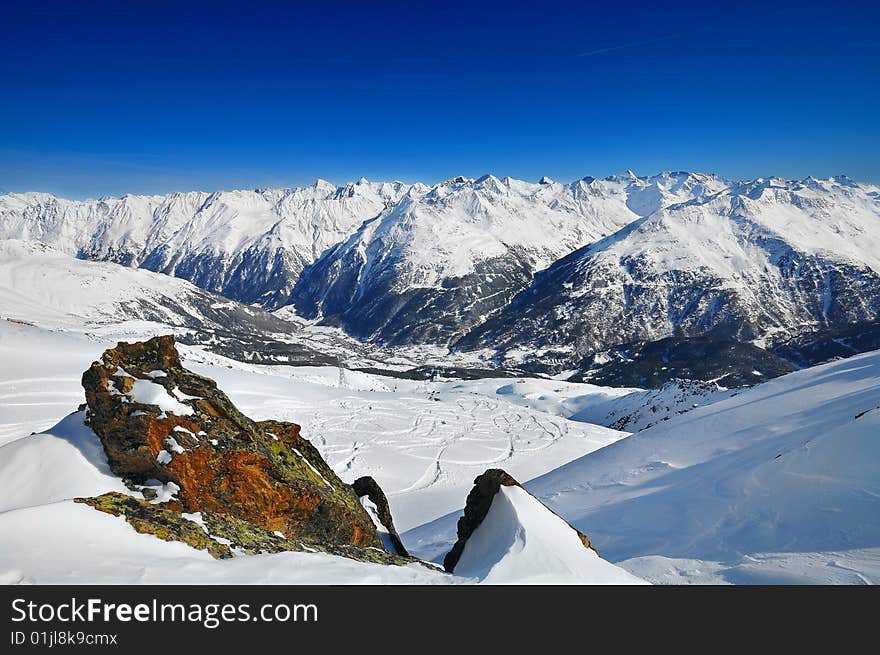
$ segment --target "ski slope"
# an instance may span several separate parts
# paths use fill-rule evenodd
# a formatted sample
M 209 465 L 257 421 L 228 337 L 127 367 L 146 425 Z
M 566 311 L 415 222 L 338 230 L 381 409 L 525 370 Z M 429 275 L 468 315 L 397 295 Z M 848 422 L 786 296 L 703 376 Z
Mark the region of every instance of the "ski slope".
M 366 474 L 374 477 L 389 497 L 397 527 L 405 530 L 461 507 L 475 477 L 491 466 L 500 466 L 522 479 L 529 479 L 626 436 L 625 432 L 577 422 L 509 402 L 496 394 L 480 393 L 481 381 L 426 382 L 395 379 L 330 367 L 257 366 L 237 362 L 195 347 L 178 345 L 187 368 L 214 379 L 240 410 L 256 420 L 272 418 L 295 421 L 335 471 L 347 482 Z M 0 351 L 7 365 L 0 372 L 3 405 L 0 409 L 0 435 L 6 444 L 56 424 L 84 401 L 80 379 L 82 373 L 111 343 L 74 334 L 52 332 L 32 326 L 0 322 Z
M 83 412 L 74 411 L 83 398 L 79 376 L 108 344 L 102 341 L 4 321 L 0 323 L 0 349 L 5 365 L 0 373 L 3 404 L 0 409 L 0 583 L 419 583 L 468 583 L 481 581 L 479 576 L 449 576 L 425 566 L 388 567 L 361 563 L 322 554 L 287 553 L 236 558 L 218 563 L 205 553 L 137 533 L 121 520 L 73 503 L 71 498 L 127 489 L 109 470 L 99 440 L 83 423 Z M 575 422 L 457 388 L 453 382 L 424 383 L 387 378 L 326 367 L 257 366 L 238 363 L 193 347 L 180 346 L 187 367 L 216 379 L 237 406 L 253 418 L 295 419 L 335 471 L 348 483 L 365 474 L 373 475 L 389 496 L 396 524 L 405 530 L 461 507 L 475 477 L 491 465 L 502 465 L 525 480 L 626 436 L 622 432 Z M 589 567 L 558 581 L 593 583 Z M 549 570 L 540 580 L 553 578 Z
M 372 474 L 387 493 L 406 547 L 421 558 L 439 562 L 455 540 L 455 523 L 475 476 L 497 466 L 526 481 L 530 492 L 592 539 L 603 559 L 653 583 L 873 583 L 880 580 L 880 441 L 880 353 L 874 352 L 793 373 L 668 419 L 632 435 L 563 417 L 582 414 L 598 402 L 619 403 L 639 391 L 619 390 L 603 394 L 601 388 L 549 380 L 407 381 L 327 367 L 258 366 L 239 363 L 194 347 L 181 347 L 186 367 L 214 378 L 243 411 L 254 418 L 294 419 L 345 481 Z M 79 517 L 84 509 L 67 499 L 120 488 L 106 470 L 99 445 L 71 413 L 83 399 L 78 375 L 108 344 L 79 335 L 56 333 L 32 326 L 1 322 L 0 337 L 2 404 L 0 408 L 0 532 L 7 535 L 0 561 L 0 580 L 33 582 L 112 581 L 211 582 L 229 574 L 229 580 L 319 581 L 434 582 L 435 573 L 423 567 L 413 571 L 361 570 L 356 563 L 317 565 L 312 574 L 280 571 L 279 559 L 269 559 L 264 569 L 253 563 L 236 563 L 243 578 L 211 561 L 193 562 L 163 545 L 139 579 L 131 569 L 140 554 L 155 547 L 106 515 Z M 99 572 L 98 562 L 82 552 L 110 557 L 100 534 L 123 544 L 117 576 Z M 512 507 L 517 521 L 499 521 L 501 539 L 528 533 L 528 508 Z M 69 556 L 52 551 L 53 543 L 77 546 L 72 569 L 39 563 Z M 506 564 L 495 575 L 478 567 L 458 581 L 505 582 Z M 512 552 L 525 558 L 529 549 L 516 546 Z M 292 562 L 309 555 L 287 554 Z
M 525 487 L 590 538 L 602 556 L 653 583 L 836 584 L 880 583 L 880 352 L 872 352 L 783 376 L 642 431 L 530 481 Z M 440 544 L 455 533 L 455 513 L 402 535 L 411 551 L 429 560 L 438 557 Z

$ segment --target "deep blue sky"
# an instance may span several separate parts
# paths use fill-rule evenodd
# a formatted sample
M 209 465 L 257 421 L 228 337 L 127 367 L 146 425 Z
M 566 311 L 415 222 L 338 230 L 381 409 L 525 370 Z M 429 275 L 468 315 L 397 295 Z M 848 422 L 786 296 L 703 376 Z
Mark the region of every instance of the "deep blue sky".
M 73 197 L 180 190 L 298 185 L 321 177 L 339 183 L 360 177 L 432 182 L 459 174 L 476 177 L 486 172 L 530 179 L 546 175 L 560 180 L 632 170 L 642 174 L 686 168 L 740 177 L 847 174 L 861 180 L 880 182 L 880 45 L 877 2 L 812 4 L 715 2 L 489 3 L 451 1 L 370 7 L 370 3 L 164 3 L 6 2 L 0 10 L 0 190 L 43 190 Z

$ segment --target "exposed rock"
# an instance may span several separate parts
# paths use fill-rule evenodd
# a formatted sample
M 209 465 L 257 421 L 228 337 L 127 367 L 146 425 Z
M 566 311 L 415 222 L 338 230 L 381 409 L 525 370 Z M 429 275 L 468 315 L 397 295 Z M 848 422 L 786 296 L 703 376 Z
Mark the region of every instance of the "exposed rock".
M 166 504 L 154 504 L 120 493 L 113 492 L 92 498 L 78 498 L 74 501 L 89 505 L 100 511 L 116 516 L 122 516 L 138 532 L 156 536 L 166 541 L 179 541 L 199 550 L 206 550 L 217 559 L 231 558 L 238 554 L 258 554 L 286 552 L 321 552 L 345 557 L 365 562 L 400 565 L 416 561 L 411 558 L 404 558 L 372 546 L 364 548 L 348 545 L 335 545 L 291 539 L 248 522 L 225 514 L 209 511 L 187 516 L 168 508 Z
M 502 469 L 489 469 L 474 480 L 474 486 L 468 495 L 463 515 L 459 520 L 457 526 L 457 540 L 450 551 L 445 557 L 443 562 L 444 568 L 447 572 L 453 572 L 464 550 L 467 541 L 474 532 L 480 525 L 488 513 L 493 501 L 501 486 L 521 486 L 516 480 Z M 577 535 L 585 547 L 591 549 L 596 552 L 587 536 L 573 527 L 569 526 Z
M 334 546 L 382 547 L 381 538 L 354 491 L 333 473 L 296 424 L 277 421 L 255 422 L 242 414 L 212 380 L 183 369 L 171 335 L 139 343 L 121 343 L 105 352 L 83 375 L 90 425 L 103 444 L 112 471 L 134 486 L 156 481 L 165 485 L 164 508 L 179 512 L 212 512 L 247 522 L 251 527 L 284 534 L 287 539 Z
M 404 546 L 395 527 L 387 498 L 378 483 L 371 476 L 365 476 L 357 479 L 351 486 L 373 519 L 376 526 L 382 536 L 387 535 L 386 549 L 402 556 L 409 556 L 408 552 Z

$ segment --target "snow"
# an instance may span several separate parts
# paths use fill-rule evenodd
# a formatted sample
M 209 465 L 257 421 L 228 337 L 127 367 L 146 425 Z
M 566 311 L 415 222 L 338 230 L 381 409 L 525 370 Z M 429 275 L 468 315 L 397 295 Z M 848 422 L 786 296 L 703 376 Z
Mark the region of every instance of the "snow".
M 265 264 L 281 255 L 294 275 L 323 251 L 344 238 L 364 220 L 377 215 L 387 203 L 396 201 L 413 187 L 400 183 L 368 183 L 338 187 L 325 182 L 303 188 L 174 193 L 163 196 L 127 195 L 121 198 L 106 197 L 99 200 L 72 201 L 40 193 L 0 195 L 0 239 L 18 239 L 45 244 L 72 256 L 118 261 L 170 274 L 197 277 L 205 260 L 211 260 L 226 285 L 247 282 L 234 276 L 242 274 L 264 275 Z M 216 274 L 203 281 L 216 283 Z
M 617 402 L 643 407 L 642 390 L 615 390 L 554 380 L 407 381 L 348 371 L 341 380 L 337 367 L 257 366 L 235 362 L 196 347 L 180 346 L 185 366 L 215 379 L 242 411 L 256 419 L 294 420 L 345 482 L 371 474 L 385 490 L 406 547 L 417 556 L 437 562 L 455 541 L 455 523 L 475 477 L 489 467 L 503 467 L 554 512 L 588 535 L 604 559 L 650 583 L 875 583 L 880 581 L 880 449 L 880 351 L 789 374 L 728 397 L 708 398 L 702 405 L 631 435 L 569 418 L 606 420 Z M 488 526 L 509 537 L 501 550 L 471 559 L 469 575 L 446 576 L 421 567 L 375 567 L 320 554 L 298 553 L 237 558 L 222 563 L 189 548 L 136 533 L 122 520 L 70 502 L 71 498 L 115 491 L 130 493 L 109 471 L 98 439 L 83 423 L 83 412 L 68 413 L 83 401 L 80 374 L 112 342 L 0 320 L 0 535 L 0 580 L 12 582 L 313 582 L 504 582 L 520 575 L 531 580 L 601 580 L 589 564 L 569 559 L 569 550 L 547 550 L 563 537 L 546 537 L 560 527 L 528 502 L 507 496 Z M 157 503 L 172 498 L 176 489 L 156 481 Z
M 185 513 L 180 514 L 185 518 L 197 524 L 202 528 L 204 532 L 209 533 L 208 529 L 204 522 L 201 512 L 189 513 Z
M 875 319 L 880 315 L 880 302 L 877 291 L 880 278 L 880 189 L 875 185 L 826 180 L 818 183 L 774 180 L 772 186 L 761 180 L 734 184 L 683 202 L 641 207 L 642 217 L 626 223 L 622 228 L 556 260 L 549 268 L 537 272 L 530 286 L 466 339 L 466 343 L 498 349 L 496 360 L 511 368 L 542 361 L 542 352 L 577 346 L 577 353 L 559 365 L 569 368 L 584 356 L 624 343 L 674 336 L 710 336 L 771 343 L 807 331 Z
M 340 293 L 353 299 L 353 305 L 378 293 L 387 293 L 387 285 L 398 292 L 413 289 L 443 290 L 444 282 L 480 271 L 479 265 L 504 258 L 506 266 L 536 272 L 578 248 L 610 234 L 669 203 L 701 198 L 709 192 L 726 188 L 727 183 L 713 176 L 681 173 L 653 177 L 580 181 L 571 184 L 533 183 L 487 175 L 475 180 L 458 177 L 443 182 L 422 193 L 413 190 L 373 219 L 367 221 L 335 247 L 324 252 L 314 268 L 308 270 L 298 282 L 297 306 L 308 307 L 308 315 L 340 311 L 332 303 Z M 485 290 L 472 290 L 478 301 L 517 291 L 519 287 L 498 290 L 487 284 Z M 649 188 L 652 200 L 637 200 Z M 351 287 L 340 291 L 335 285 L 345 285 L 351 279 Z M 346 274 L 340 283 L 340 270 Z
M 775 583 L 850 581 L 856 574 L 876 583 L 880 572 L 880 440 L 880 353 L 875 352 L 790 374 L 650 428 L 530 482 L 527 488 L 593 538 L 604 556 L 655 582 L 681 581 L 688 574 L 679 572 L 669 578 L 669 561 L 699 560 L 714 572 L 694 573 L 695 581 Z
M 170 481 L 166 483 L 162 483 L 158 481 L 151 481 L 151 483 L 143 486 L 152 489 L 156 492 L 156 497 L 149 502 L 153 504 L 159 504 L 177 499 L 175 497 L 180 490 L 180 486 L 175 483 Z
M 91 362 L 98 359 L 105 348 L 115 345 L 109 342 L 94 341 L 78 336 L 50 332 L 34 327 L 0 320 L 0 441 L 0 445 L 35 432 L 41 432 L 53 426 L 85 400 L 81 382 L 82 373 Z
M 880 583 L 880 441 L 880 350 L 789 374 L 655 425 L 525 483 L 530 492 L 590 538 L 602 557 L 653 583 L 744 584 Z M 412 554 L 436 562 L 447 550 L 461 512 L 455 512 L 400 535 Z
M 239 558 L 219 563 L 187 547 L 137 534 L 121 520 L 66 501 L 114 490 L 133 494 L 108 472 L 99 440 L 82 422 L 82 412 L 63 418 L 82 398 L 80 374 L 110 344 L 67 333 L 0 321 L 0 350 L 6 358 L 0 373 L 0 389 L 34 395 L 24 415 L 17 406 L 0 405 L 0 431 L 8 440 L 0 449 L 0 524 L 0 580 L 39 582 L 193 582 L 428 583 L 473 582 L 417 567 L 374 567 L 320 554 L 295 553 Z M 348 371 L 341 386 L 337 367 L 259 366 L 239 363 L 194 347 L 179 346 L 185 366 L 213 378 L 243 412 L 256 419 L 294 420 L 346 483 L 371 474 L 388 494 L 396 524 L 405 530 L 460 508 L 476 476 L 498 463 L 522 479 L 532 478 L 625 436 L 623 432 L 570 421 L 493 397 L 482 396 L 478 388 L 452 388 L 458 383 L 401 380 Z M 158 493 L 155 503 L 172 499 L 177 487 L 155 481 L 145 484 Z M 46 422 L 62 420 L 46 434 L 26 436 Z M 74 427 L 78 430 L 75 445 L 67 435 Z M 54 373 L 50 387 L 44 381 Z M 161 386 L 147 379 L 145 385 Z
M 127 396 L 137 403 L 158 406 L 162 412 L 170 412 L 182 416 L 193 415 L 193 408 L 181 402 L 169 393 L 162 385 L 143 379 L 135 379 L 131 389 Z M 185 398 L 193 398 L 188 396 Z
M 180 454 L 186 451 L 174 438 L 170 436 L 164 440 L 163 443 L 166 448 L 170 449 L 171 452 L 175 454 Z
M 568 420 L 478 393 L 482 381 L 472 383 L 408 381 L 346 371 L 346 386 L 339 387 L 338 368 L 328 367 L 251 366 L 212 356 L 212 364 L 185 362 L 193 371 L 212 377 L 241 410 L 256 420 L 273 418 L 300 423 L 303 436 L 311 440 L 334 471 L 347 483 L 367 474 L 373 476 L 388 496 L 398 529 L 407 529 L 460 507 L 475 478 L 487 468 L 499 465 L 521 480 L 533 477 L 621 438 L 628 433 Z M 186 349 L 188 358 L 195 351 Z
M 0 241 L 0 318 L 57 331 L 81 334 L 112 347 L 118 340 L 133 341 L 162 334 L 190 335 L 193 328 L 208 332 L 224 333 L 230 327 L 222 316 L 207 320 L 204 315 L 217 297 L 207 293 L 187 282 L 145 270 L 124 268 L 116 264 L 80 260 L 41 245 L 14 241 Z M 298 343 L 317 351 L 338 357 L 350 366 L 408 368 L 423 364 L 442 364 L 451 361 L 446 348 L 404 348 L 397 352 L 358 342 L 338 329 L 314 325 L 298 317 L 288 309 L 276 311 L 275 316 L 289 325 L 279 325 L 283 333 L 270 335 L 284 342 Z M 479 356 L 469 354 L 455 356 L 460 365 L 479 364 Z M 240 312 L 253 311 L 252 307 L 229 301 L 222 304 Z M 148 377 L 155 380 L 166 375 L 165 371 L 150 371 Z M 205 342 L 222 343 L 217 339 L 205 338 Z M 258 321 L 253 327 L 263 328 Z
M 298 449 L 293 448 L 294 452 L 304 461 L 311 471 L 323 481 L 326 485 L 332 489 L 334 489 L 332 484 L 326 479 Z M 277 437 L 274 438 L 277 440 Z
M 25 437 L 0 446 L 0 513 L 14 509 L 48 504 L 80 496 L 93 496 L 112 491 L 130 493 L 120 480 L 111 473 L 101 444 L 90 428 L 84 425 L 84 412 L 75 412 L 65 418 L 48 432 Z
M 0 241 L 0 305 L 3 317 L 54 327 L 80 331 L 91 322 L 118 322 L 137 317 L 159 318 L 171 325 L 182 325 L 183 321 L 165 305 L 185 306 L 193 319 L 199 315 L 187 299 L 193 294 L 205 293 L 187 282 L 147 271 L 134 270 L 114 264 L 78 260 L 58 251 L 19 241 Z
M 614 243 L 602 256 L 608 258 L 627 259 L 644 252 L 668 270 L 690 270 L 706 268 L 729 280 L 743 279 L 745 271 L 763 267 L 774 255 L 773 249 L 783 243 L 800 252 L 815 254 L 833 253 L 837 257 L 864 263 L 880 273 L 880 216 L 869 185 L 859 195 L 844 186 L 829 181 L 821 193 L 797 183 L 785 183 L 779 188 L 770 188 L 758 183 L 742 183 L 720 193 L 703 203 L 690 203 L 668 207 L 633 225 L 636 229 Z
M 470 394 L 476 393 L 500 399 L 510 403 L 571 420 L 635 432 L 689 410 L 697 404 L 707 404 L 731 395 L 736 392 L 701 383 L 677 380 L 671 381 L 659 389 L 647 390 L 623 387 L 613 388 L 584 383 L 572 383 L 559 380 L 524 378 L 503 381 L 490 379 L 451 383 L 450 390 Z
M 175 387 L 172 393 L 175 398 L 179 401 L 190 400 L 201 400 L 201 397 L 188 395 L 182 392 L 179 387 Z
M 456 575 L 476 578 L 482 582 L 494 584 L 638 584 L 644 581 L 602 559 L 592 550 L 585 547 L 573 529 L 522 488 L 515 486 L 501 486 L 494 498 L 486 517 L 469 538 L 454 571 Z
M 217 561 L 205 551 L 198 551 L 180 542 L 165 542 L 153 536 L 138 533 L 122 519 L 70 501 L 62 501 L 52 504 L 13 510 L 0 515 L 0 530 L 3 546 L 0 550 L 0 584 L 442 584 L 455 582 L 454 578 L 419 565 L 391 566 L 363 563 L 321 553 L 284 553 L 238 557 Z

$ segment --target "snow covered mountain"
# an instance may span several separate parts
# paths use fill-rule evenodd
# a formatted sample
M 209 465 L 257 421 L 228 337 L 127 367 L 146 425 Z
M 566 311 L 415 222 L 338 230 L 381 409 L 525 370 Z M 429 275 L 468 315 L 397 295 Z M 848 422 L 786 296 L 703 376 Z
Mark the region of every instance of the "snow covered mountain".
M 340 326 L 351 335 L 395 345 L 417 343 L 449 343 L 503 307 L 515 294 L 529 284 L 534 273 L 580 246 L 593 242 L 669 204 L 703 199 L 727 187 L 718 177 L 687 173 L 667 173 L 645 179 L 630 173 L 601 180 L 586 178 L 567 185 L 544 179 L 537 184 L 487 175 L 475 180 L 457 177 L 427 190 L 413 189 L 397 204 L 361 226 L 349 239 L 329 250 L 304 271 L 290 298 L 300 315 Z
M 84 333 L 93 338 L 126 340 L 175 332 L 184 343 L 202 344 L 214 350 L 232 355 L 243 361 L 253 360 L 258 352 L 260 360 L 312 364 L 333 364 L 337 361 L 326 344 L 319 343 L 312 347 L 302 336 L 301 324 L 284 320 L 261 308 L 242 304 L 199 288 L 186 281 L 145 270 L 131 269 L 112 263 L 79 260 L 40 244 L 9 240 L 0 242 L 0 318 L 55 330 Z M 345 347 L 335 340 L 330 342 Z
M 796 182 L 768 179 L 734 185 L 713 195 L 660 209 L 611 235 L 570 254 L 535 276 L 534 281 L 501 311 L 457 343 L 460 348 L 490 347 L 505 352 L 508 366 L 530 362 L 543 366 L 555 358 L 557 368 L 569 367 L 585 356 L 621 343 L 656 340 L 668 336 L 702 336 L 770 344 L 808 330 L 841 326 L 880 317 L 880 191 L 877 186 L 857 184 L 845 178 Z
M 294 332 L 299 326 L 280 319 L 260 308 L 247 306 L 203 290 L 187 282 L 148 271 L 134 270 L 109 263 L 82 261 L 41 245 L 12 240 L 0 242 L 0 317 L 59 329 L 79 331 L 95 331 L 106 325 L 118 332 L 128 324 L 140 331 L 180 329 L 202 332 L 220 331 L 226 333 L 237 331 L 254 334 Z
M 375 216 L 411 188 L 401 183 L 370 183 L 365 180 L 339 187 L 322 180 L 307 188 L 175 193 L 163 196 L 141 196 L 105 197 L 98 200 L 72 201 L 41 193 L 11 194 L 0 196 L 0 239 L 17 239 L 42 243 L 80 258 L 115 262 L 181 277 L 202 288 L 239 301 L 274 307 L 285 301 L 302 268 L 330 246 L 345 238 L 364 220 Z
M 296 313 L 323 326 L 337 326 L 357 339 L 385 346 L 437 345 L 508 367 L 552 371 L 577 368 L 584 358 L 623 344 L 654 341 L 671 336 L 737 340 L 771 348 L 804 332 L 817 332 L 880 319 L 880 188 L 842 178 L 789 181 L 773 178 L 737 183 L 698 173 L 676 172 L 641 178 L 630 172 L 600 180 L 588 177 L 566 185 L 546 179 L 533 183 L 487 175 L 475 180 L 459 177 L 434 185 L 360 182 L 339 187 L 320 181 L 309 188 L 140 196 L 73 202 L 42 194 L 0 195 L 0 238 L 45 244 L 79 258 L 111 261 L 174 275 L 231 299 Z

